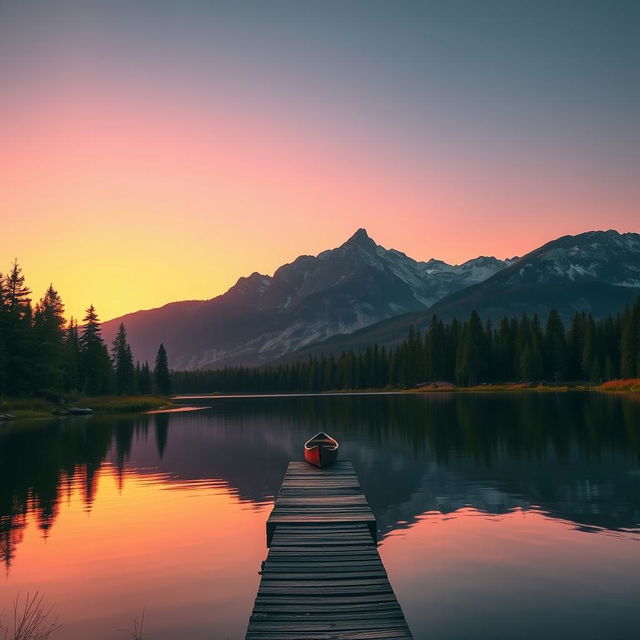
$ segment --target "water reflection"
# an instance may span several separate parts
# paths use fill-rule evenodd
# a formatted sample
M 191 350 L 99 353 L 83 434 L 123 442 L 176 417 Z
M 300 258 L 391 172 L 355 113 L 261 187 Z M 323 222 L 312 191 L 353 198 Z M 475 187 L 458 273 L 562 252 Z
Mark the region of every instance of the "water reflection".
M 0 555 L 9 569 L 21 543 L 28 516 L 33 515 L 43 536 L 54 535 L 60 501 L 77 487 L 88 512 L 97 498 L 99 475 L 106 464 L 113 468 L 120 491 L 126 493 L 126 475 L 149 476 L 171 489 L 221 485 L 249 507 L 266 505 L 276 493 L 288 460 L 300 458 L 301 444 L 310 433 L 326 429 L 342 442 L 342 455 L 355 463 L 383 536 L 413 524 L 426 513 L 450 513 L 469 508 L 494 515 L 534 509 L 551 517 L 571 521 L 583 532 L 600 531 L 638 533 L 640 524 L 640 403 L 617 397 L 589 394 L 461 396 L 445 395 L 359 396 L 204 400 L 213 407 L 204 411 L 131 417 L 99 417 L 9 424 L 0 433 Z

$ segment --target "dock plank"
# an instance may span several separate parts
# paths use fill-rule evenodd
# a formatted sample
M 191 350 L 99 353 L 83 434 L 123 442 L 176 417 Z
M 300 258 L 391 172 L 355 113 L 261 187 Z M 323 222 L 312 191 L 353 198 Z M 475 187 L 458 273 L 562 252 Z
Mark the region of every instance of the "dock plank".
M 321 469 L 304 462 L 290 462 L 272 512 L 266 523 L 267 545 L 271 546 L 272 535 L 277 525 L 282 524 L 298 525 L 344 523 L 357 523 L 366 525 L 374 543 L 377 539 L 377 531 L 375 518 L 369 507 L 352 464 L 347 461 L 339 461 L 327 468 Z
M 319 469 L 304 462 L 290 462 L 272 512 L 267 522 L 267 544 L 270 550 L 261 570 L 262 577 L 249 623 L 245 640 L 411 640 L 412 636 L 391 585 L 377 549 L 377 531 L 375 518 L 369 507 L 351 462 L 341 461 L 326 469 Z

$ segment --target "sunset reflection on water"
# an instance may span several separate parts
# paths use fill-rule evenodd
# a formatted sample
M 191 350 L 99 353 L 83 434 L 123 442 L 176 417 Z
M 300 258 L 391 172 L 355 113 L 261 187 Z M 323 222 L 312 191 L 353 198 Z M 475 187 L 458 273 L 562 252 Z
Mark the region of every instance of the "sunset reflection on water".
M 216 629 L 220 638 L 237 638 L 250 609 L 259 578 L 257 571 L 264 556 L 264 522 L 270 507 L 241 501 L 222 481 L 174 482 L 166 474 L 141 473 L 129 468 L 122 479 L 111 465 L 107 464 L 98 472 L 95 501 L 87 506 L 80 477 L 75 479 L 62 499 L 54 527 L 46 536 L 39 528 L 35 514 L 28 514 L 21 542 L 2 593 L 42 591 L 48 602 L 54 604 L 64 626 L 59 635 L 65 638 L 118 638 L 118 629 L 133 628 L 133 620 L 145 611 L 146 626 L 154 637 L 205 637 L 205 629 Z
M 344 458 L 352 459 L 378 521 L 383 561 L 415 637 L 461 638 L 622 637 L 640 621 L 636 606 L 640 585 L 640 405 L 617 398 L 426 398 L 386 396 L 376 397 L 214 400 L 212 409 L 163 415 L 77 419 L 9 425 L 0 435 L 0 546 L 6 574 L 0 589 L 0 609 L 8 610 L 17 593 L 40 591 L 56 611 L 63 626 L 56 636 L 64 640 L 123 638 L 145 611 L 145 638 L 242 638 L 258 586 L 260 565 L 266 556 L 265 523 L 288 461 L 300 458 L 304 437 L 324 427 L 341 441 Z

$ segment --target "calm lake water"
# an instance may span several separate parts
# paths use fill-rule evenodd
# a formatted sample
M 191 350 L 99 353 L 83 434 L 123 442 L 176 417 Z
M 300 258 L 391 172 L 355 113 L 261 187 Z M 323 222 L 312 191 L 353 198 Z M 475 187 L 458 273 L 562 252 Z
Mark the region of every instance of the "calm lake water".
M 63 626 L 54 638 L 73 640 L 129 638 L 125 630 L 145 611 L 145 640 L 242 639 L 259 582 L 258 569 L 266 555 L 265 522 L 289 460 L 301 459 L 302 442 L 319 430 L 326 430 L 342 442 L 342 457 L 353 461 L 380 528 L 380 554 L 416 639 L 625 639 L 636 637 L 640 628 L 640 403 L 638 399 L 590 394 L 531 394 L 512 395 L 391 395 L 213 399 L 201 401 L 212 408 L 194 412 L 116 417 L 83 417 L 0 425 L 0 610 L 9 610 L 17 593 L 39 590 L 55 607 Z

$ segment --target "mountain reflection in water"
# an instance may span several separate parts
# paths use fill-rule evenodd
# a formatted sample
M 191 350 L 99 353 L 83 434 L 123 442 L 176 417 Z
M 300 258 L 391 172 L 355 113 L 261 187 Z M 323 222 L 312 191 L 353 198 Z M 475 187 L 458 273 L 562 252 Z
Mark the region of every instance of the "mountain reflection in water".
M 118 500 L 127 500 L 129 479 L 170 490 L 224 490 L 226 500 L 260 512 L 256 522 L 263 521 L 289 461 L 301 459 L 303 442 L 316 431 L 325 430 L 341 442 L 341 456 L 353 462 L 378 523 L 383 541 L 429 519 L 447 514 L 470 518 L 478 514 L 497 516 L 522 512 L 570 523 L 578 532 L 640 539 L 640 403 L 636 399 L 588 394 L 523 394 L 460 395 L 456 394 L 202 399 L 197 402 L 212 406 L 207 410 L 148 415 L 65 419 L 8 424 L 0 429 L 0 555 L 7 571 L 9 588 L 26 527 L 33 521 L 44 537 L 54 538 L 62 504 L 76 494 L 88 515 L 101 499 L 100 476 L 113 477 L 117 491 L 110 496 L 114 526 L 118 525 Z M 136 535 L 128 531 L 122 522 L 123 535 Z

